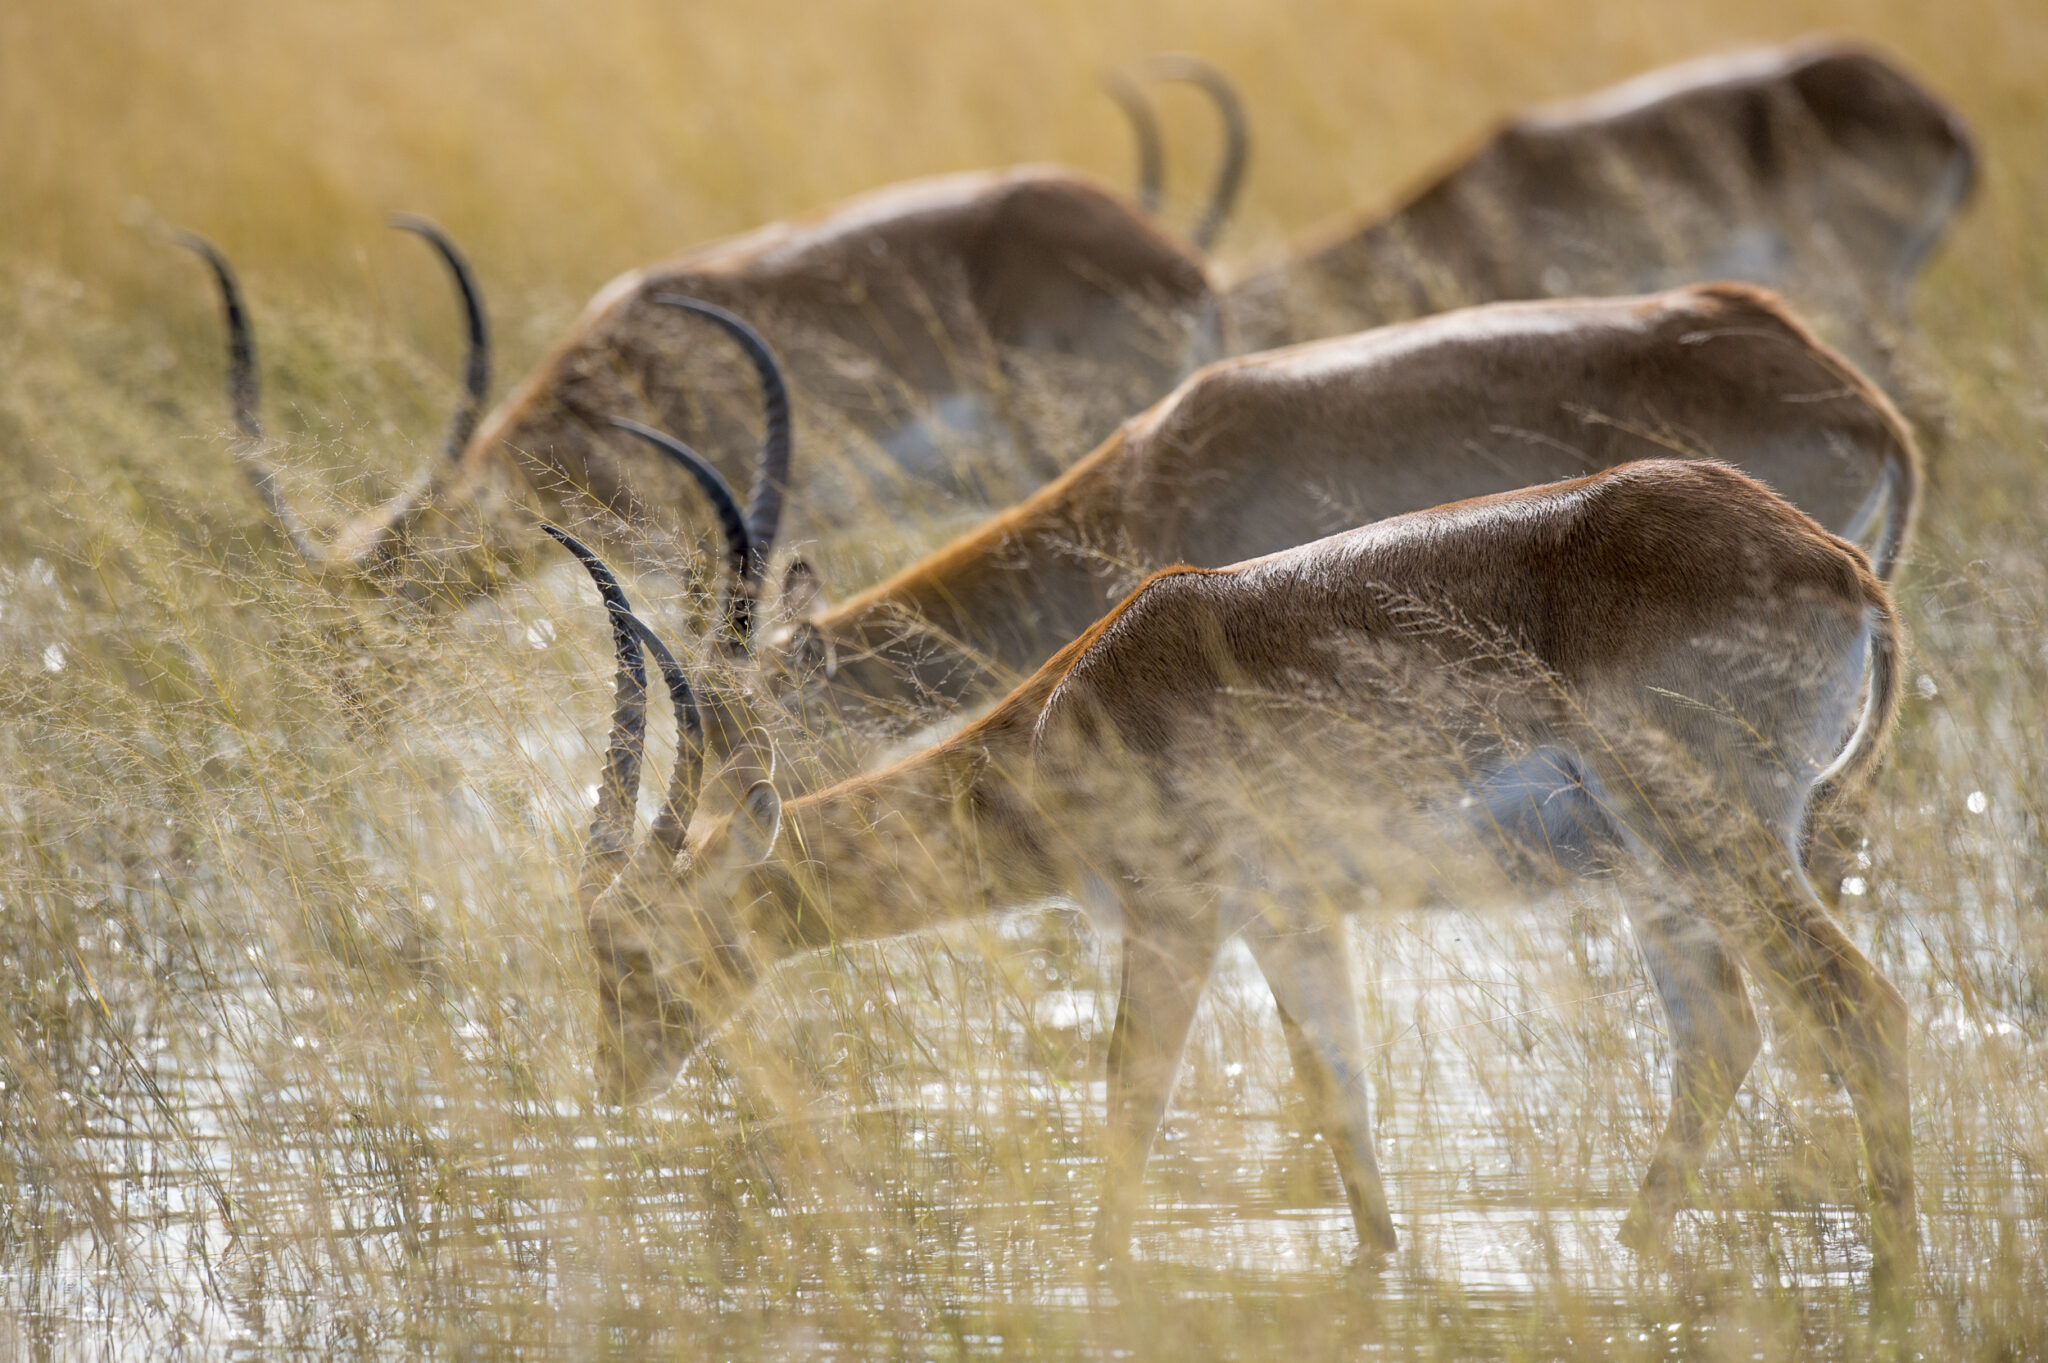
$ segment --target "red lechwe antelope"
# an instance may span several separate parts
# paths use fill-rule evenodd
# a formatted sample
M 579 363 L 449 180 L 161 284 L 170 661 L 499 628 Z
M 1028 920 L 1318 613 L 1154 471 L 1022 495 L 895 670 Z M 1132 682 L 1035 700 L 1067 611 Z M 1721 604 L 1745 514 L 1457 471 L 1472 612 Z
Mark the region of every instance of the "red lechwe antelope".
M 374 568 L 401 557 L 423 593 L 487 590 L 528 542 L 513 503 L 583 524 L 608 510 L 651 525 L 687 492 L 681 474 L 612 429 L 620 416 L 691 439 L 730 474 L 739 462 L 730 366 L 699 360 L 693 323 L 656 300 L 669 292 L 710 298 L 755 319 L 788 359 L 818 449 L 879 445 L 913 462 L 943 450 L 984 452 L 989 421 L 1015 434 L 1052 417 L 1059 434 L 1023 437 L 1035 455 L 1074 444 L 1155 398 L 1216 347 L 1219 305 L 1240 348 L 1339 332 L 1471 301 L 1552 293 L 1631 293 L 1724 274 L 1764 279 L 1814 301 L 1856 356 L 1881 363 L 1904 288 L 1972 181 L 1971 144 L 1955 116 L 1891 64 L 1852 48 L 1804 45 L 1662 71 L 1579 104 L 1519 119 L 1387 218 L 1337 227 L 1217 296 L 1198 261 L 1106 191 L 1065 173 L 1027 170 L 947 177 L 881 191 L 802 225 L 777 225 L 613 282 L 539 368 L 434 478 L 359 519 L 321 559 L 329 568 Z M 835 461 L 812 462 L 794 530 L 804 538 L 844 524 L 874 504 Z M 961 476 L 993 495 L 1004 478 L 978 454 Z
M 1897 709 L 1900 641 L 1885 590 L 1860 552 L 1745 475 L 1720 464 L 1662 460 L 1406 515 L 1221 570 L 1175 568 L 1156 574 L 973 725 L 904 762 L 783 804 L 758 730 L 731 745 L 695 840 L 688 840 L 702 756 L 690 736 L 649 842 L 630 849 L 645 718 L 637 626 L 614 583 L 605 586 L 620 650 L 619 705 L 579 897 L 601 996 L 600 1080 L 621 1101 L 661 1088 L 780 958 L 833 943 L 882 938 L 1067 896 L 1120 925 L 1124 968 L 1109 1057 L 1107 1175 L 1098 1244 L 1112 1255 L 1127 1244 L 1147 1158 L 1212 961 L 1227 938 L 1242 937 L 1272 988 L 1293 1062 L 1336 1159 L 1364 1250 L 1376 1255 L 1396 1242 L 1374 1154 L 1364 1046 L 1341 920 L 1360 881 L 1390 895 L 1425 865 L 1429 889 L 1500 890 L 1594 874 L 1621 886 L 1669 1020 L 1675 1071 L 1669 1117 L 1621 1235 L 1638 1248 L 1661 1240 L 1760 1045 L 1744 974 L 1813 1026 L 1846 1085 L 1864 1141 L 1879 1273 L 1909 1272 L 1916 1252 L 1904 1002 L 1822 908 L 1801 872 L 1796 849 L 1811 808 L 1870 769 Z M 700 726 L 683 677 L 661 651 L 684 734 L 742 732 L 731 719 Z
M 1011 452 L 1009 473 L 1043 476 L 1222 349 L 1215 303 L 1200 257 L 1149 219 L 1157 193 L 1157 131 L 1134 84 L 1119 80 L 1108 87 L 1140 133 L 1141 205 L 1074 171 L 1037 165 L 945 175 L 884 187 L 802 221 L 777 223 L 612 280 L 589 304 L 583 317 L 478 434 L 479 459 L 510 449 L 609 503 L 643 482 L 681 493 L 672 473 L 612 432 L 617 415 L 682 433 L 726 461 L 755 404 L 735 391 L 729 366 L 695 362 L 695 336 L 662 298 L 683 295 L 743 314 L 776 347 L 810 418 L 827 424 L 812 445 L 842 456 L 806 475 L 833 478 L 859 466 L 886 480 L 903 475 L 982 495 L 1006 486 L 997 447 Z M 1225 78 L 1200 60 L 1178 53 L 1153 60 L 1146 76 L 1194 84 L 1216 103 L 1226 144 L 1194 241 L 1199 249 L 1220 232 L 1241 187 L 1249 146 L 1240 104 Z M 836 484 L 827 504 L 873 495 L 865 478 Z
M 1954 111 L 1891 62 L 1855 45 L 1810 41 L 1713 57 L 1653 71 L 1584 99 L 1537 109 L 1512 119 L 1391 211 L 1315 227 L 1280 258 L 1223 289 L 1236 346 L 1248 350 L 1351 331 L 1470 303 L 1508 299 L 1641 293 L 1694 281 L 1737 279 L 1781 290 L 1857 363 L 1897 394 L 1904 378 L 1892 364 L 1912 277 L 1973 185 L 1975 158 L 1968 131 Z
M 682 433 L 718 458 L 733 445 L 733 414 L 753 410 L 721 367 L 694 362 L 688 325 L 656 301 L 663 295 L 700 298 L 746 316 L 783 355 L 807 415 L 822 424 L 813 445 L 835 452 L 831 472 L 852 471 L 832 498 L 873 500 L 876 482 L 904 476 L 984 496 L 1023 475 L 1058 467 L 1062 455 L 1154 399 L 1193 367 L 1223 353 L 1213 295 L 1201 261 L 1109 189 L 1072 172 L 1041 167 L 964 173 L 887 187 L 800 224 L 779 224 L 613 280 L 592 302 L 577 325 L 478 433 L 477 458 L 497 459 L 499 447 L 563 470 L 601 499 L 643 480 L 662 486 L 655 462 L 613 436 L 608 420 L 618 414 Z
M 1200 260 L 1153 225 L 1144 213 L 1087 176 L 1051 167 L 1025 167 L 938 177 L 879 190 L 801 224 L 778 224 L 613 281 L 536 373 L 477 430 L 489 365 L 481 303 L 466 264 L 443 233 L 413 218 L 399 224 L 428 236 L 456 276 L 470 321 L 471 351 L 464 414 L 449 434 L 450 462 L 319 542 L 280 494 L 257 416 L 253 350 L 246 313 L 225 256 L 200 237 L 180 235 L 212 265 L 227 322 L 230 404 L 241 436 L 236 457 L 302 557 L 322 571 L 375 571 L 412 557 L 418 596 L 489 590 L 506 560 L 523 557 L 531 536 L 513 506 L 538 501 L 541 514 L 580 522 L 616 514 L 659 533 L 675 529 L 659 512 L 688 504 L 684 481 L 664 459 L 620 459 L 613 417 L 654 412 L 669 426 L 720 413 L 717 396 L 730 382 L 722 356 L 707 362 L 692 312 L 725 326 L 743 346 L 767 395 L 767 457 L 785 467 L 790 444 L 788 395 L 763 361 L 769 344 L 720 305 L 728 303 L 777 337 L 811 409 L 834 423 L 834 446 L 875 445 L 915 472 L 940 475 L 939 463 L 965 450 L 987 467 L 954 469 L 962 483 L 1002 479 L 972 435 L 1001 425 L 1041 475 L 1059 465 L 1027 433 L 1026 410 L 1056 411 L 1095 434 L 1155 397 L 1196 364 L 1221 352 L 1212 297 Z M 1241 185 L 1248 146 L 1240 106 L 1222 75 L 1190 56 L 1156 58 L 1147 75 L 1198 85 L 1221 111 L 1227 147 L 1198 230 L 1207 239 L 1220 230 Z M 1111 86 L 1140 133 L 1146 197 L 1157 198 L 1157 134 L 1135 85 Z M 756 485 L 755 513 L 778 501 L 779 473 Z M 811 482 L 830 481 L 830 468 L 813 468 Z
M 226 391 L 236 429 L 235 460 L 302 560 L 318 574 L 384 573 L 390 585 L 417 599 L 454 599 L 496 585 L 505 560 L 516 557 L 505 532 L 522 519 L 521 508 L 535 492 L 543 509 L 566 520 L 619 517 L 652 528 L 645 500 L 626 488 L 612 489 L 609 502 L 579 495 L 569 470 L 516 469 L 501 461 L 471 462 L 466 456 L 490 382 L 491 346 L 481 295 L 465 257 L 438 226 L 414 215 L 393 215 L 392 224 L 426 238 L 445 264 L 462 303 L 468 340 L 464 385 L 442 446 L 445 461 L 372 510 L 354 517 L 324 538 L 314 532 L 283 496 L 263 424 L 253 328 L 233 268 L 215 244 L 192 232 L 177 232 L 174 239 L 201 257 L 215 278 L 222 309 L 227 352 Z M 765 433 L 747 513 L 749 533 L 769 544 L 777 532 L 791 456 L 791 424 L 788 395 L 781 368 L 763 339 L 745 322 L 722 309 L 692 300 L 674 299 L 674 311 L 708 320 L 731 336 L 746 356 L 760 385 Z
M 1919 480 L 1916 443 L 1889 402 L 1765 293 L 1745 286 L 1689 287 L 1646 298 L 1493 304 L 1217 364 L 1198 373 L 1038 494 L 839 606 L 802 620 L 770 643 L 763 660 L 775 685 L 819 687 L 846 719 L 892 732 L 1001 693 L 1100 617 L 1145 573 L 1175 562 L 1215 567 L 1290 547 L 1367 521 L 1657 456 L 1717 457 L 1743 468 L 1837 533 L 1869 544 L 1878 577 L 1888 579 L 1908 532 Z M 734 543 L 733 561 L 760 563 L 763 545 Z
M 227 396 L 238 436 L 233 451 L 236 462 L 299 556 L 318 571 L 333 565 L 372 567 L 380 565 L 387 553 L 384 530 L 405 520 L 426 498 L 431 478 L 361 517 L 324 545 L 285 499 L 277 480 L 262 419 L 253 330 L 234 272 L 224 254 L 210 241 L 196 233 L 177 231 L 173 239 L 202 258 L 215 279 L 221 303 L 227 347 Z M 442 443 L 445 458 L 458 461 L 474 432 L 490 384 L 491 354 L 488 325 L 479 290 L 465 257 L 441 229 L 425 218 L 393 214 L 390 225 L 423 237 L 436 252 L 449 273 L 463 308 L 467 340 L 463 388 Z
M 693 443 L 730 477 L 744 443 L 718 413 L 752 410 L 727 367 L 688 366 L 678 322 L 648 304 L 660 293 L 705 297 L 750 317 L 790 360 L 802 408 L 818 419 L 846 420 L 902 460 L 989 460 L 991 440 L 1059 456 L 1150 401 L 1215 348 L 1214 313 L 1220 308 L 1224 348 L 1252 352 L 1486 301 L 1635 294 L 1728 278 L 1780 289 L 1842 349 L 1895 394 L 1907 385 L 1895 361 L 1909 283 L 1973 184 L 1975 158 L 1966 128 L 1945 104 L 1887 59 L 1857 47 L 1809 41 L 1691 62 L 1513 119 L 1392 211 L 1312 228 L 1292 250 L 1213 292 L 1194 258 L 1170 259 L 1104 214 L 1059 202 L 1072 224 L 1056 244 L 1004 245 L 1005 285 L 993 291 L 962 243 L 965 222 L 1004 236 L 955 178 L 888 190 L 823 219 L 812 233 L 781 226 L 615 282 L 481 436 L 524 451 L 571 444 L 609 486 L 634 480 L 607 423 L 624 415 Z M 904 301 L 908 259 L 942 260 L 975 281 L 972 303 Z M 1105 311 L 1053 269 L 1053 252 L 1080 278 L 1129 280 L 1124 293 L 1144 306 Z M 834 481 L 796 524 L 799 535 L 832 524 L 855 489 Z M 890 239 L 872 266 L 855 251 L 845 223 Z M 1013 322 L 997 295 L 1032 299 L 1032 323 Z M 932 217 L 923 205 L 942 187 L 952 208 Z M 814 449 L 844 445 L 845 431 L 822 431 Z M 956 290 L 921 284 L 932 300 L 955 300 Z

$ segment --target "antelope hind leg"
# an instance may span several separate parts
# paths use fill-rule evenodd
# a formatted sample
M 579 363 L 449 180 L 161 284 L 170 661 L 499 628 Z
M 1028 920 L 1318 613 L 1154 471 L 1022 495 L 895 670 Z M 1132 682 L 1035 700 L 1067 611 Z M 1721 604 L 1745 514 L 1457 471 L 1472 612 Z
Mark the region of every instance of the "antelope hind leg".
M 1776 870 L 1754 875 L 1748 904 L 1736 927 L 1746 961 L 1759 979 L 1812 1023 L 1851 1096 L 1864 1148 L 1871 1205 L 1874 1281 L 1897 1282 L 1912 1277 L 1917 1261 L 1908 1050 L 1908 1016 L 1903 998 L 1828 915 L 1805 877 L 1788 857 Z
M 1831 909 L 1839 909 L 1844 881 L 1861 870 L 1858 857 L 1866 840 L 1866 829 L 1869 817 L 1869 793 L 1866 787 L 1840 797 L 1834 808 L 1815 812 L 1805 856 L 1808 877 L 1819 897 Z
M 1670 1113 L 1633 1204 L 1619 1231 L 1621 1241 L 1632 1250 L 1646 1253 L 1662 1246 L 1675 1213 L 1688 1201 L 1700 1163 L 1760 1047 L 1760 1032 L 1741 973 L 1715 925 L 1684 906 L 1654 902 L 1647 909 L 1630 914 L 1637 940 L 1668 1021 L 1674 1053 Z

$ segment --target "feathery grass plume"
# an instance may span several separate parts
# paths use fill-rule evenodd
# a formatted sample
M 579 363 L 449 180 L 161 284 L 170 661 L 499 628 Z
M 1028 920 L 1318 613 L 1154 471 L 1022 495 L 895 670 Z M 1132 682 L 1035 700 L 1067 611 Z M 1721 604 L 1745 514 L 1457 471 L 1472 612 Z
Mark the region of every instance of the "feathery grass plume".
M 1673 11 L 1461 3 L 1230 5 L 763 4 L 706 8 L 611 0 L 578 12 L 517 0 L 484 18 L 446 0 L 317 5 L 84 1 L 0 10 L 0 797 L 0 1334 L 41 1355 L 383 1354 L 1305 1357 L 1372 1352 L 1515 1358 L 1870 1357 L 1900 1340 L 1930 1357 L 2029 1357 L 2048 1341 L 2048 922 L 2044 520 L 2048 520 L 2048 161 L 2039 152 L 2048 13 L 2024 0 L 1857 7 L 1750 0 Z M 391 207 L 431 211 L 490 280 L 501 374 L 521 374 L 617 269 L 915 173 L 1053 159 L 1126 183 L 1131 148 L 1093 87 L 1100 69 L 1173 47 L 1227 67 L 1263 132 L 1227 251 L 1248 259 L 1330 212 L 1381 202 L 1513 108 L 1728 44 L 1816 27 L 1878 41 L 1956 99 L 1984 140 L 1986 190 L 1917 293 L 1918 320 L 1951 398 L 1951 432 L 1899 595 L 1914 643 L 1902 730 L 1877 784 L 1842 915 L 1912 1011 L 1923 1282 L 1906 1321 L 1873 1314 L 1862 1287 L 1849 1110 L 1793 1030 L 1774 1027 L 1754 1084 L 1719 1139 L 1669 1265 L 1642 1271 L 1612 1241 L 1668 1083 L 1658 1011 L 1614 903 L 1598 896 L 1495 914 L 1368 912 L 1352 928 L 1384 1143 L 1407 1248 L 1376 1281 L 1348 1275 L 1349 1214 L 1304 1121 L 1271 1003 L 1244 961 L 1224 962 L 1148 1178 L 1136 1271 L 1103 1285 L 1086 1268 L 1115 956 L 1068 910 L 792 961 L 653 1107 L 604 1106 L 588 1062 L 601 1020 L 571 909 L 612 701 L 610 631 L 565 555 L 492 601 L 432 617 L 311 582 L 261 517 L 231 456 L 214 309 L 149 223 L 183 222 L 232 247 L 263 337 L 272 454 L 291 502 L 323 526 L 395 492 L 439 450 L 459 345 L 438 264 L 382 225 Z M 793 520 L 834 442 L 807 429 L 790 534 L 838 591 L 874 581 L 979 516 L 956 501 L 860 497 L 830 536 Z M 705 397 L 754 448 L 759 393 L 723 354 Z M 664 638 L 704 610 L 653 575 L 628 585 Z M 1167 148 L 1213 146 L 1212 111 L 1161 97 Z M 658 726 L 646 762 L 668 771 L 673 739 Z

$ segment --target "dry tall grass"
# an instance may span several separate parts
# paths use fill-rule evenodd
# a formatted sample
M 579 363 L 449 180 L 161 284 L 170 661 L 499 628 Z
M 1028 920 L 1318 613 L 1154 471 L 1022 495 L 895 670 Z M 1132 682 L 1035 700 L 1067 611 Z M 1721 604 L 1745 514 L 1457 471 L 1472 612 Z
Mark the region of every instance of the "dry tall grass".
M 623 1354 L 1312 1356 L 1341 1347 L 1451 1357 L 1867 1357 L 1881 1337 L 1928 1357 L 2016 1358 L 2048 1351 L 2048 965 L 2041 758 L 2048 301 L 2048 11 L 2026 0 L 1630 7 L 1463 4 L 1085 5 L 510 3 L 67 3 L 0 6 L 0 665 L 0 1356 L 252 1351 Z M 226 458 L 214 313 L 196 268 L 152 230 L 164 219 L 209 231 L 242 262 L 298 480 L 360 505 L 434 448 L 456 340 L 435 266 L 380 224 L 395 206 L 436 214 L 475 255 L 516 374 L 612 272 L 694 242 L 914 173 L 1022 159 L 1061 160 L 1124 179 L 1130 147 L 1093 83 L 1098 66 L 1171 46 L 1207 52 L 1236 74 L 1258 122 L 1248 211 L 1225 249 L 1248 256 L 1330 211 L 1382 200 L 1505 110 L 1717 46 L 1823 28 L 1882 42 L 1964 107 L 1987 147 L 1985 193 L 1922 287 L 1919 311 L 1954 412 L 1904 593 L 1919 652 L 1899 751 L 1881 781 L 1870 866 L 1849 915 L 1914 1007 L 1926 1274 L 1909 1321 L 1873 1321 L 1863 1289 L 1847 1106 L 1768 1058 L 1714 1155 L 1709 1193 L 1669 1273 L 1638 1269 L 1610 1236 L 1661 1109 L 1660 1020 L 1622 932 L 1601 914 L 1383 920 L 1361 927 L 1393 1197 L 1408 1249 L 1380 1282 L 1348 1276 L 1349 1225 L 1320 1148 L 1299 1138 L 1277 1033 L 1255 981 L 1218 990 L 1153 1176 L 1141 1270 L 1109 1292 L 1080 1266 L 1094 1194 L 1105 959 L 1082 929 L 1044 919 L 807 962 L 778 976 L 729 1042 L 655 1109 L 618 1117 L 591 1101 L 592 998 L 566 907 L 609 676 L 599 615 L 572 568 L 450 622 L 327 593 L 298 575 Z M 938 517 L 821 550 L 846 586 L 939 531 Z M 1180 186 L 1199 184 L 1206 110 L 1171 105 Z

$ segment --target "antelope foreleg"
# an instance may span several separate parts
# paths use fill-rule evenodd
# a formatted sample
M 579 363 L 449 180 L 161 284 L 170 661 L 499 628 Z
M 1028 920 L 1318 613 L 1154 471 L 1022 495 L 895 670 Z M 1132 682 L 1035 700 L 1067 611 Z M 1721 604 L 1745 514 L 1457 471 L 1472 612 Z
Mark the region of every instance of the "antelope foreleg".
M 1176 1081 L 1184 1047 L 1213 960 L 1215 944 L 1207 935 L 1162 937 L 1126 935 L 1119 1002 L 1109 1048 L 1104 1197 L 1095 1236 L 1097 1260 L 1117 1259 L 1127 1249 L 1136 1210 L 1142 1199 L 1143 1171 Z
M 1376 1158 L 1366 1074 L 1366 1054 L 1342 924 L 1334 923 L 1284 935 L 1252 928 L 1246 939 L 1273 993 L 1297 1078 L 1305 1090 L 1316 1124 L 1331 1148 L 1351 1208 L 1363 1258 L 1373 1259 L 1393 1251 L 1398 1244 Z

